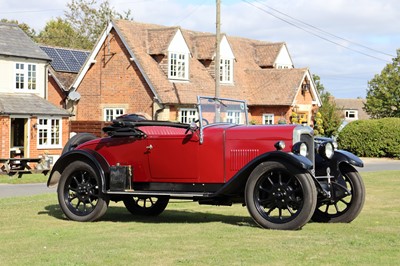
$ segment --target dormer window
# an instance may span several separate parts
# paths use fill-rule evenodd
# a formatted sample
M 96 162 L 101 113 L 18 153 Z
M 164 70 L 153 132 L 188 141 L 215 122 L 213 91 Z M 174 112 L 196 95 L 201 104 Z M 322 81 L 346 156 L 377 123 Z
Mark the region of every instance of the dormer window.
M 232 83 L 233 81 L 233 59 L 221 59 L 220 66 L 220 82 L 223 83 Z
M 168 49 L 168 78 L 171 80 L 182 80 L 186 81 L 189 80 L 189 63 L 190 51 L 180 29 L 177 29 L 174 36 L 169 44 Z
M 233 83 L 234 78 L 233 77 L 234 60 L 235 58 L 232 50 L 226 37 L 225 35 L 221 40 L 220 47 L 220 81 L 222 84 L 226 84 Z
M 169 68 L 168 77 L 171 79 L 176 79 L 187 80 L 188 78 L 188 55 L 183 53 L 181 53 L 169 52 L 169 65 L 168 70 Z

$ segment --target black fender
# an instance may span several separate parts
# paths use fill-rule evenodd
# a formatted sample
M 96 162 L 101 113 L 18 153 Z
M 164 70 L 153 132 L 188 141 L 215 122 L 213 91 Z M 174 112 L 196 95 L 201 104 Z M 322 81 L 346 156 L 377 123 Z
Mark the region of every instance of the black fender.
M 75 161 L 83 161 L 88 163 L 92 165 L 98 176 L 100 176 L 102 183 L 102 192 L 106 194 L 106 188 L 107 184 L 106 182 L 106 178 L 109 174 L 109 164 L 102 155 L 93 150 L 85 149 L 80 150 L 73 150 L 66 153 L 61 156 L 56 162 L 52 169 L 47 182 L 47 186 L 50 187 L 54 186 L 58 183 L 62 173 L 67 166 L 71 163 Z
M 316 176 L 326 176 L 326 171 L 327 167 L 329 167 L 331 171 L 331 175 L 336 177 L 340 175 L 340 165 L 345 164 L 354 166 L 359 167 L 364 167 L 364 163 L 363 162 L 360 158 L 353 154 L 347 151 L 343 150 L 335 150 L 333 157 L 329 160 L 325 159 L 323 159 L 320 155 L 316 154 L 315 159 Z
M 303 156 L 291 153 L 287 153 L 280 151 L 273 151 L 261 155 L 255 158 L 247 164 L 240 170 L 222 187 L 215 193 L 215 196 L 228 196 L 237 195 L 243 191 L 245 187 L 247 180 L 252 172 L 256 166 L 263 162 L 276 160 L 277 161 L 284 161 L 293 165 L 296 167 L 309 171 L 313 168 L 313 163 L 307 158 Z

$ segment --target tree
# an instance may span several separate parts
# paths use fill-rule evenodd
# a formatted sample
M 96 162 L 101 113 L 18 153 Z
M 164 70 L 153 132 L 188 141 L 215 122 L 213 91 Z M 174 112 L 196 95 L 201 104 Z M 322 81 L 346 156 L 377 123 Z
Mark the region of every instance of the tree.
M 321 135 L 330 136 L 328 137 L 337 135 L 340 126 L 342 122 L 342 117 L 341 113 L 339 109 L 334 101 L 334 97 L 327 91 L 325 89 L 318 75 L 313 75 L 313 79 L 315 83 L 316 87 L 321 99 L 322 105 L 319 109 L 319 114 L 316 118 L 314 124 L 318 125 L 317 130 L 318 130 L 317 134 Z
M 397 52 L 397 57 L 392 59 L 392 63 L 387 64 L 379 75 L 375 75 L 373 79 L 368 82 L 368 85 L 366 101 L 364 108 L 367 113 L 373 118 L 396 117 L 400 117 L 400 48 Z
M 79 35 L 72 27 L 68 22 L 59 17 L 47 22 L 45 27 L 38 35 L 35 39 L 38 43 L 42 43 L 47 45 L 72 48 L 89 49 L 91 48 L 92 44 L 88 39 Z
M 16 24 L 17 25 L 30 37 L 33 39 L 35 38 L 36 34 L 35 30 L 28 25 L 29 24 L 23 23 L 19 23 L 18 20 L 14 20 L 2 19 L 0 21 L 4 23 Z
M 131 11 L 129 10 L 123 14 L 116 12 L 113 7 L 111 7 L 108 0 L 102 1 L 98 8 L 95 7 L 99 5 L 97 0 L 72 0 L 67 6 L 69 10 L 64 12 L 65 17 L 66 17 L 65 21 L 69 23 L 74 30 L 74 31 L 78 33 L 78 37 L 87 39 L 93 46 L 97 39 L 110 21 L 113 19 L 117 18 L 133 20 L 131 17 Z

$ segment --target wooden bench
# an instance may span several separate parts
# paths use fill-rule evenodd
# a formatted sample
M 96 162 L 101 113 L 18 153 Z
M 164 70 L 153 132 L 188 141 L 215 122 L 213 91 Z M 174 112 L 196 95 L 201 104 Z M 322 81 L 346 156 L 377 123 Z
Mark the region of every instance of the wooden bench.
M 21 178 L 23 174 L 41 173 L 45 175 L 50 171 L 50 166 L 44 158 L 0 158 L 0 164 L 4 164 L 0 168 L 0 174 L 6 174 L 12 176 L 18 174 L 18 177 Z M 36 167 L 34 168 L 28 163 L 35 163 Z

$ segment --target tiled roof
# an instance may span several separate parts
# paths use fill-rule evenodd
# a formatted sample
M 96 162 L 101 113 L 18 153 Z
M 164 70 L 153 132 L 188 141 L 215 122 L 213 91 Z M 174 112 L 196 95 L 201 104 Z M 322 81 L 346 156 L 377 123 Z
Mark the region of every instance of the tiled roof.
M 49 61 L 51 60 L 49 56 L 39 48 L 39 46 L 35 43 L 15 24 L 0 23 L 0 55 L 20 57 L 36 59 L 44 60 Z
M 68 91 L 73 83 L 77 75 L 76 73 L 62 72 L 58 72 L 56 71 L 52 68 L 50 68 L 50 74 L 55 80 L 60 88 L 65 91 Z
M 192 31 L 181 29 L 183 35 L 192 55 L 189 64 L 190 82 L 171 82 L 159 64 L 152 58 L 151 54 L 164 54 L 167 47 L 177 28 L 173 28 L 124 20 L 118 20 L 114 23 L 128 47 L 134 54 L 137 60 L 150 80 L 152 86 L 156 91 L 162 103 L 172 103 L 189 104 L 196 103 L 196 95 L 215 95 L 215 80 L 206 67 L 200 61 L 212 58 L 215 52 L 215 39 L 212 34 Z M 240 98 L 248 100 L 249 104 L 264 104 L 291 105 L 307 69 L 262 69 L 261 66 L 271 64 L 276 58 L 283 43 L 276 44 L 260 41 L 237 37 L 226 37 L 235 56 L 234 69 L 234 84 L 221 84 L 220 97 Z
M 300 83 L 303 79 L 308 69 L 263 69 L 261 70 L 247 70 L 248 77 L 248 81 L 253 83 L 247 94 L 250 96 L 250 101 L 252 105 L 292 105 L 295 97 L 300 87 Z
M 267 44 L 255 45 L 255 58 L 257 63 L 262 67 L 273 67 L 277 55 L 281 49 L 283 45 L 283 43 L 271 43 Z
M 202 35 L 194 36 L 193 45 L 194 54 L 198 59 L 203 60 L 212 60 L 215 54 L 215 35 L 203 34 L 205 35 Z
M 70 114 L 64 109 L 58 107 L 49 102 L 42 98 L 34 94 L 26 93 L 0 93 L 0 114 L 13 115 L 27 115 L 25 114 L 34 115 L 49 115 L 70 116 Z
M 172 39 L 179 28 L 178 27 L 175 27 L 171 28 L 166 28 L 148 29 L 147 32 L 148 35 L 146 39 L 147 41 L 148 53 L 152 55 L 156 55 L 161 54 L 166 55 L 168 47 Z

